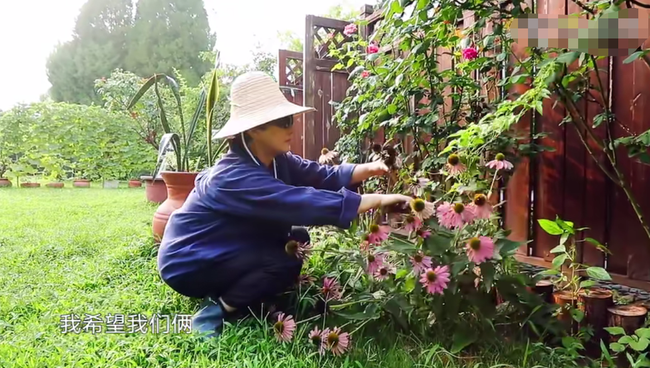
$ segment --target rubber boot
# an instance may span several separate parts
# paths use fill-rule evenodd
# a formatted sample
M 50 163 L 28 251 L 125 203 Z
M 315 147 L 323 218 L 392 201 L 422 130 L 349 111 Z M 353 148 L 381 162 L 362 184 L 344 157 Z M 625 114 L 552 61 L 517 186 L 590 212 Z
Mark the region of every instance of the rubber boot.
M 204 334 L 209 338 L 218 337 L 222 332 L 224 318 L 226 313 L 220 303 L 216 302 L 210 298 L 206 298 L 206 300 L 202 303 L 201 308 L 192 318 L 192 330 Z

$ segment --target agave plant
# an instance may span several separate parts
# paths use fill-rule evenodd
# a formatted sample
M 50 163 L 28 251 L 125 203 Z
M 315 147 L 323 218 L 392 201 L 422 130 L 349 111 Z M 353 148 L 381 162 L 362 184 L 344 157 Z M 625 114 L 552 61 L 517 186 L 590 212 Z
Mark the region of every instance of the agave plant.
M 217 150 L 213 153 L 212 142 L 212 126 L 215 104 L 219 97 L 220 88 L 217 74 L 219 63 L 218 52 L 217 59 L 210 78 L 210 84 L 208 90 L 202 88 L 198 103 L 187 126 L 184 117 L 179 85 L 174 78 L 168 75 L 158 73 L 149 78 L 129 102 L 127 109 L 133 108 L 147 91 L 153 88 L 156 95 L 161 125 L 165 134 L 161 137 L 156 168 L 152 176 L 157 177 L 158 173 L 170 151 L 174 153 L 175 159 L 175 170 L 181 172 L 190 172 L 190 150 L 197 125 L 201 119 L 202 110 L 206 110 L 205 121 L 207 134 L 206 139 L 207 150 L 205 157 L 208 166 L 212 166 L 215 159 L 227 145 L 225 139 Z M 166 85 L 172 91 L 177 106 L 180 123 L 180 132 L 175 132 L 171 129 L 160 92 L 159 84 Z

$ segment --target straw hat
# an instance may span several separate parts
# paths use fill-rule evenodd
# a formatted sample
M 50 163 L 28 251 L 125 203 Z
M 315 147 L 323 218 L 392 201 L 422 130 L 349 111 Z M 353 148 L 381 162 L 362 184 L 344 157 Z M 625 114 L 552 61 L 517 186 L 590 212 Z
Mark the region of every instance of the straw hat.
M 230 99 L 231 103 L 230 118 L 222 128 L 212 137 L 216 139 L 232 136 L 267 123 L 274 120 L 315 110 L 314 108 L 302 106 L 289 102 L 280 90 L 278 84 L 266 73 L 258 71 L 253 71 L 242 74 L 235 79 L 231 87 Z

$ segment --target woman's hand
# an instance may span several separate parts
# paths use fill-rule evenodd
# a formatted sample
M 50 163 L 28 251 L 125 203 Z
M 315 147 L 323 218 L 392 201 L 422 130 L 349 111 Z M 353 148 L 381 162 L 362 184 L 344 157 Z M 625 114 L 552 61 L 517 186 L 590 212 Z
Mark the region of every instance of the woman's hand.
M 352 177 L 352 184 L 356 184 L 365 180 L 372 177 L 384 175 L 389 172 L 389 168 L 381 161 L 375 161 L 371 162 L 362 164 L 358 164 L 354 170 Z
M 364 213 L 371 209 L 375 209 L 380 207 L 384 207 L 391 206 L 404 203 L 408 204 L 412 199 L 411 197 L 399 194 L 363 194 L 360 205 L 358 211 L 359 214 Z

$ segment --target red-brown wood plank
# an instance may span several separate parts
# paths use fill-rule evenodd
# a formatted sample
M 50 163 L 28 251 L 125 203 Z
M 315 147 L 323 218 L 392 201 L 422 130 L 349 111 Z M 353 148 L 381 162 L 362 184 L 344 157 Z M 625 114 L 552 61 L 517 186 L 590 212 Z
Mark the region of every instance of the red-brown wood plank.
M 612 202 L 612 220 L 610 228 L 610 249 L 613 254 L 608 260 L 608 268 L 613 272 L 625 274 L 632 279 L 650 280 L 650 250 L 650 242 L 639 222 L 623 190 L 614 186 Z M 615 57 L 613 63 L 613 87 L 614 105 L 613 110 L 619 122 L 613 129 L 615 137 L 627 136 L 631 133 L 638 134 L 650 128 L 650 73 L 642 61 L 638 60 L 630 64 L 622 64 L 623 57 Z M 650 199 L 647 193 L 649 188 L 650 172 L 647 167 L 628 158 L 622 146 L 617 152 L 618 166 L 625 176 L 633 194 L 645 213 L 650 214 Z M 648 47 L 647 40 L 644 47 Z
M 535 205 L 534 210 L 535 219 L 555 219 L 556 215 L 563 217 L 564 213 L 563 188 L 564 172 L 564 126 L 559 125 L 565 115 L 564 108 L 558 104 L 554 107 L 554 99 L 545 99 L 543 103 L 543 115 L 536 115 L 537 132 L 545 132 L 549 135 L 541 139 L 539 143 L 555 148 L 554 152 L 546 151 L 537 156 L 537 179 L 534 196 Z M 534 238 L 533 255 L 548 260 L 554 257 L 549 251 L 558 244 L 558 237 L 550 235 L 544 232 L 535 220 L 534 229 Z M 566 14 L 566 4 L 564 0 L 537 0 L 538 14 L 551 14 L 562 15 Z

